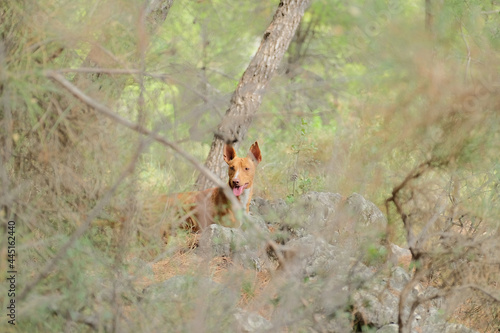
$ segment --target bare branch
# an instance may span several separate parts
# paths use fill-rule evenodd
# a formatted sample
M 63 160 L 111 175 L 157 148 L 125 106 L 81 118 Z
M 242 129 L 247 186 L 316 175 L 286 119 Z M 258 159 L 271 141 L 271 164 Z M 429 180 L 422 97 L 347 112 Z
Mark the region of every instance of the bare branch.
M 175 83 L 180 85 L 189 90 L 198 96 L 202 100 L 206 103 L 213 104 L 207 96 L 207 95 L 201 92 L 194 88 L 190 85 L 184 82 L 173 76 L 160 72 L 148 72 L 143 70 L 137 69 L 109 68 L 79 67 L 81 68 L 68 68 L 58 69 L 56 73 L 92 73 L 114 75 L 138 75 L 150 77 L 164 82 L 168 80 Z M 137 83 L 141 81 L 136 78 Z
M 462 39 L 463 40 L 467 50 L 467 59 L 464 77 L 464 81 L 467 82 L 467 79 L 470 73 L 471 53 L 471 51 L 468 43 L 466 38 L 465 38 L 463 29 L 463 25 L 464 24 L 460 23 L 460 31 Z
M 491 291 L 487 290 L 482 287 L 478 285 L 472 284 L 468 284 L 456 288 L 459 289 L 473 289 L 482 293 L 488 297 L 499 303 L 500 303 L 500 295 L 494 295 Z
M 401 203 L 399 201 L 398 196 L 401 190 L 411 181 L 420 177 L 426 170 L 426 169 L 432 165 L 433 160 L 429 159 L 419 165 L 411 172 L 407 176 L 398 186 L 394 187 L 392 192 L 392 196 L 386 200 L 386 207 L 388 216 L 389 216 L 388 205 L 391 202 L 393 202 L 399 215 L 401 216 L 407 235 L 406 235 L 410 250 L 412 254 L 413 259 L 418 259 L 419 255 L 416 250 L 414 245 L 416 241 L 412 232 L 411 226 L 409 223 L 407 214 L 403 210 Z
M 499 10 L 483 11 L 481 11 L 481 14 L 486 15 L 499 14 L 500 12 L 500 8 Z
M 84 324 L 91 328 L 94 331 L 99 331 L 100 322 L 98 316 L 94 314 L 95 315 L 85 315 L 79 312 L 71 312 L 68 310 L 54 310 L 53 314 L 60 316 L 72 322 Z M 104 330 L 109 332 L 109 326 Z

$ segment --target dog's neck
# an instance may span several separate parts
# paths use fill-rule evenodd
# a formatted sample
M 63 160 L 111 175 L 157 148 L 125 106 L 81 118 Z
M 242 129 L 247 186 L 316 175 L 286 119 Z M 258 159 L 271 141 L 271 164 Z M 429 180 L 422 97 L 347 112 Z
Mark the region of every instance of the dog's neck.
M 245 210 L 247 210 L 248 206 L 249 203 L 251 199 L 252 189 L 251 187 L 244 189 L 242 194 L 238 197 L 238 199 L 242 205 Z

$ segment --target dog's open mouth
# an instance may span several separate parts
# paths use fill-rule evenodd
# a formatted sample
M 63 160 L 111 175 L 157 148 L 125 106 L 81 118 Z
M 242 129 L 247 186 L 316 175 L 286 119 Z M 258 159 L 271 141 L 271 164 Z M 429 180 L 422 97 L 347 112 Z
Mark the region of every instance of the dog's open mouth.
M 233 193 L 236 197 L 240 196 L 243 192 L 243 191 L 248 185 L 248 183 L 242 186 L 237 186 L 235 185 L 233 189 Z

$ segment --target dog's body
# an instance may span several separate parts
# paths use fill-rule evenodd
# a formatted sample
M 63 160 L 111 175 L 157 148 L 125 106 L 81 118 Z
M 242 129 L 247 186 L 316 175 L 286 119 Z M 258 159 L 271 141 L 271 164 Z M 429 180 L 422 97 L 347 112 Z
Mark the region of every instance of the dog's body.
M 181 223 L 181 228 L 197 231 L 201 230 L 214 223 L 223 225 L 229 227 L 239 227 L 239 222 L 235 215 L 230 202 L 221 188 L 215 187 L 203 191 L 182 193 L 172 196 L 164 197 L 164 201 L 165 207 L 172 208 L 176 211 L 176 217 Z M 226 145 L 224 149 L 224 159 L 228 166 L 228 184 L 239 201 L 248 213 L 251 199 L 253 194 L 253 182 L 257 165 L 262 159 L 260 149 L 256 141 L 250 148 L 248 155 L 243 158 L 237 157 L 235 150 L 232 146 Z M 163 230 L 163 237 L 168 237 L 169 232 Z

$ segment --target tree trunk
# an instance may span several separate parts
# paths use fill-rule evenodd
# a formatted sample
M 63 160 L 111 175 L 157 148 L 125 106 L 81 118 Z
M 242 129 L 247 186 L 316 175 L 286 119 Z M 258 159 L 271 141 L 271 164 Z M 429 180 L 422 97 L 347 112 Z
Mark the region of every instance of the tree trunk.
M 257 110 L 261 104 L 265 89 L 279 65 L 287 49 L 303 16 L 305 10 L 312 0 L 281 0 L 272 21 L 264 34 L 260 45 L 254 57 L 240 80 L 236 89 L 232 96 L 229 107 L 224 117 L 216 130 L 210 151 L 205 164 L 208 168 L 220 177 L 224 178 L 224 173 L 222 157 L 225 143 L 235 145 L 243 140 Z M 201 174 L 196 182 L 199 189 L 205 189 L 213 185 Z

